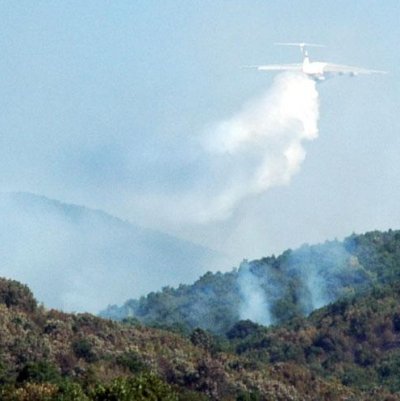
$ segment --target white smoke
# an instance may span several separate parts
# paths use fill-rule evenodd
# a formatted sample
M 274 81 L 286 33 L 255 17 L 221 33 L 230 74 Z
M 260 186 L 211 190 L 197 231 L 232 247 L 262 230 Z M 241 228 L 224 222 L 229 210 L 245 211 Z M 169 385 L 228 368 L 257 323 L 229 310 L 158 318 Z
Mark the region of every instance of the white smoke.
M 265 325 L 269 325 L 272 323 L 270 311 L 270 306 L 264 290 L 261 285 L 260 280 L 257 276 L 253 274 L 247 261 L 243 261 L 239 269 L 238 281 L 239 289 L 241 297 L 241 301 L 239 309 L 239 315 L 241 320 L 249 319 L 257 323 Z
M 281 74 L 275 80 L 272 87 L 260 98 L 249 103 L 239 112 L 231 118 L 215 125 L 206 136 L 205 145 L 207 151 L 218 161 L 213 164 L 212 178 L 213 184 L 204 191 L 207 197 L 199 208 L 199 203 L 192 202 L 197 208 L 196 217 L 203 222 L 207 222 L 228 217 L 239 203 L 248 197 L 260 194 L 275 186 L 288 184 L 295 173 L 297 173 L 305 157 L 304 142 L 312 140 L 318 137 L 319 100 L 315 82 L 302 74 Z M 239 271 L 238 283 L 241 295 L 240 314 L 241 319 L 248 319 L 266 325 L 272 324 L 269 299 L 258 277 L 253 274 L 248 264 L 243 263 Z M 273 296 L 274 289 L 270 288 L 270 296 Z M 267 287 L 271 287 L 270 283 L 264 283 Z
M 204 142 L 205 148 L 213 160 L 212 184 L 203 192 L 207 194 L 195 216 L 204 222 L 227 218 L 241 201 L 247 197 L 263 193 L 271 187 L 288 184 L 295 173 L 297 173 L 305 157 L 304 142 L 318 137 L 319 100 L 315 82 L 302 74 L 285 74 L 278 75 L 271 88 L 261 97 L 249 103 L 240 111 L 230 119 L 218 123 L 206 134 Z

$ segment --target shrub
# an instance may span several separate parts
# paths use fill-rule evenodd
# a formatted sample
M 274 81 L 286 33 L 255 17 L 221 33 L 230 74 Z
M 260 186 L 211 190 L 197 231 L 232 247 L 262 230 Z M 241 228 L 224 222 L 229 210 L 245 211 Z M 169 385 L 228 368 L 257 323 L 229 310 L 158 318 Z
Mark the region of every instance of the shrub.
M 243 339 L 247 337 L 255 334 L 263 330 L 264 328 L 258 324 L 253 322 L 250 320 L 241 320 L 232 327 L 226 334 L 227 338 L 231 340 L 234 339 Z
M 26 383 L 21 387 L 17 388 L 11 387 L 1 389 L 0 394 L 2 401 L 55 401 L 57 392 L 58 389 L 56 385 L 48 383 Z
M 117 357 L 116 361 L 119 365 L 124 367 L 128 369 L 130 372 L 135 373 L 143 372 L 146 368 L 145 364 L 137 353 L 131 351 L 123 354 Z
M 55 401 L 89 401 L 89 399 L 85 394 L 81 387 L 78 383 L 74 383 L 70 381 L 65 381 L 59 386 L 59 390 Z
M 153 374 L 143 374 L 133 378 L 122 378 L 116 379 L 108 386 L 98 385 L 95 389 L 92 396 L 94 401 L 174 401 L 178 401 L 178 396 L 169 385 Z
M 16 281 L 0 278 L 0 303 L 5 304 L 8 308 L 13 307 L 17 307 L 27 312 L 32 312 L 37 308 L 37 303 L 32 293 L 28 287 Z
M 92 344 L 86 339 L 81 339 L 73 342 L 72 347 L 75 354 L 78 358 L 83 358 L 86 362 L 90 363 L 94 362 L 98 359 L 92 349 Z
M 259 393 L 260 392 L 242 392 L 237 396 L 236 401 L 259 401 L 262 399 Z
M 195 328 L 192 332 L 190 336 L 190 339 L 193 345 L 198 346 L 204 349 L 209 351 L 211 348 L 213 344 L 213 338 L 211 334 L 204 330 L 200 328 Z
M 61 378 L 60 374 L 55 367 L 51 364 L 45 361 L 39 362 L 29 362 L 22 368 L 17 377 L 17 382 L 48 383 L 56 383 L 60 382 Z

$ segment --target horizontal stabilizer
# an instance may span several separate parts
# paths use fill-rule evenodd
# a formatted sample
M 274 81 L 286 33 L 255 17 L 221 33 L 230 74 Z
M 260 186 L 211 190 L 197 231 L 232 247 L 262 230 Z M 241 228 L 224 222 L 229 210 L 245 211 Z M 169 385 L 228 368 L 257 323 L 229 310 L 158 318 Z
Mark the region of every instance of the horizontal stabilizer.
M 290 42 L 286 43 L 279 42 L 275 43 L 274 44 L 274 45 L 283 46 L 295 46 L 303 48 L 304 47 L 325 47 L 325 45 L 317 44 L 313 43 L 301 42 Z

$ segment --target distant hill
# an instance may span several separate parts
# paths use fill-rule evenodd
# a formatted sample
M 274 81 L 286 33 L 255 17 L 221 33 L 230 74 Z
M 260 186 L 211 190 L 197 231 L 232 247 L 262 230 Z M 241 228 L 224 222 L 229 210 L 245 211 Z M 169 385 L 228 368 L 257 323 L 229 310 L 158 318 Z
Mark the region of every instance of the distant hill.
M 189 330 L 199 327 L 217 333 L 224 333 L 234 324 L 243 318 L 266 325 L 281 323 L 297 317 L 306 316 L 314 310 L 341 298 L 365 291 L 377 284 L 384 284 L 400 278 L 400 232 L 391 230 L 384 233 L 376 231 L 361 235 L 352 235 L 341 242 L 331 241 L 318 245 L 305 245 L 296 250 L 288 250 L 278 257 L 273 256 L 249 262 L 245 260 L 238 268 L 226 273 L 207 273 L 191 285 L 181 285 L 177 288 L 168 287 L 159 292 L 153 292 L 144 297 L 129 300 L 121 307 L 113 306 L 101 312 L 101 316 L 117 319 L 134 318 L 144 323 L 163 327 L 174 326 Z
M 132 296 L 137 297 L 160 288 L 165 285 L 177 285 L 183 282 L 191 282 L 216 263 L 220 255 L 211 250 L 157 231 L 146 229 L 114 217 L 104 212 L 66 203 L 27 193 L 0 194 L 0 275 L 26 282 L 35 292 L 39 300 L 49 306 L 69 311 L 98 311 L 107 304 L 121 302 Z

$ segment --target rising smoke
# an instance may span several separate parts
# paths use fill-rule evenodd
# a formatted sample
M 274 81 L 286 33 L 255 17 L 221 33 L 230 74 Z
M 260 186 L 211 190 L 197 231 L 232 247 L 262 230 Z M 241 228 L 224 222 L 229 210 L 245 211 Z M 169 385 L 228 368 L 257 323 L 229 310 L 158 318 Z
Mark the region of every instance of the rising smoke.
M 270 310 L 271 302 L 261 284 L 260 278 L 252 272 L 250 264 L 245 260 L 241 265 L 238 274 L 238 284 L 241 301 L 239 308 L 239 315 L 241 320 L 249 319 L 255 322 L 265 325 L 270 325 L 272 321 Z
M 71 310 L 95 310 L 101 306 L 105 293 L 111 296 L 118 287 L 118 298 L 111 302 L 119 302 L 153 289 L 152 285 L 156 281 L 166 284 L 175 284 L 166 267 L 173 266 L 176 272 L 177 261 L 173 257 L 165 263 L 168 254 L 159 242 L 147 241 L 142 250 L 137 239 L 131 241 L 129 246 L 122 246 L 131 234 L 125 234 L 124 228 L 115 227 L 99 218 L 88 217 L 73 223 L 53 205 L 49 205 L 38 214 L 36 210 L 22 213 L 11 201 L 4 199 L 0 202 L 4 229 L 0 233 L 4 246 L 1 255 L 4 263 L 2 275 L 11 276 L 31 285 L 38 297 L 49 305 Z M 302 75 L 282 74 L 277 77 L 272 86 L 263 96 L 247 104 L 236 115 L 211 127 L 203 137 L 202 165 L 205 177 L 201 184 L 195 185 L 188 193 L 162 199 L 163 207 L 158 208 L 176 217 L 178 213 L 183 222 L 208 223 L 229 217 L 246 197 L 258 195 L 276 185 L 286 185 L 298 170 L 305 156 L 303 142 L 317 138 L 318 98 L 315 82 Z M 241 285 L 243 304 L 241 314 L 266 324 L 270 320 L 265 314 L 265 303 L 263 292 L 249 272 L 243 270 Z M 192 271 L 176 273 L 176 280 L 180 281 L 190 273 L 196 277 L 193 261 L 200 258 L 192 253 L 187 262 L 181 264 L 186 268 L 190 263 Z M 158 253 L 165 268 L 164 279 L 158 267 Z M 175 254 L 182 260 L 182 247 L 177 247 Z M 117 252 L 118 247 L 127 248 L 128 252 Z M 42 277 L 48 278 L 53 284 L 48 286 Z M 136 294 L 130 282 L 135 282 L 135 289 L 142 292 Z M 8 267 L 14 270 L 8 275 Z M 146 271 L 144 277 L 139 270 Z
M 275 186 L 290 184 L 291 177 L 298 172 L 305 157 L 304 143 L 318 138 L 319 98 L 315 82 L 302 74 L 285 73 L 277 76 L 272 85 L 262 96 L 249 102 L 237 113 L 229 119 L 219 122 L 207 129 L 202 141 L 204 152 L 201 157 L 205 179 L 187 193 L 181 193 L 159 199 L 158 209 L 167 211 L 175 224 L 199 223 L 204 225 L 229 218 L 235 210 L 246 198 L 259 195 Z M 242 319 L 250 319 L 263 324 L 270 324 L 272 320 L 269 310 L 273 302 L 281 296 L 279 288 L 272 288 L 271 284 L 266 282 L 261 283 L 259 277 L 254 274 L 249 267 L 242 265 L 238 279 L 241 302 L 239 314 Z M 308 281 L 313 289 L 312 280 L 318 280 L 310 272 Z M 315 299 L 311 304 L 319 304 Z M 147 205 L 150 197 L 145 198 Z
M 297 173 L 305 157 L 304 142 L 317 138 L 318 134 L 319 101 L 315 82 L 301 74 L 281 74 L 276 78 L 272 87 L 260 98 L 248 104 L 236 115 L 230 119 L 217 124 L 207 137 L 206 148 L 217 157 L 222 157 L 231 167 L 232 174 L 227 186 L 209 203 L 209 207 L 203 216 L 211 219 L 229 216 L 237 205 L 247 197 L 263 193 L 273 186 L 288 184 L 292 176 Z M 270 310 L 272 294 L 268 294 L 257 276 L 253 273 L 248 265 L 242 265 L 238 277 L 238 283 L 241 295 L 240 317 L 268 325 L 272 322 Z M 310 288 L 319 277 L 310 273 L 308 283 Z

